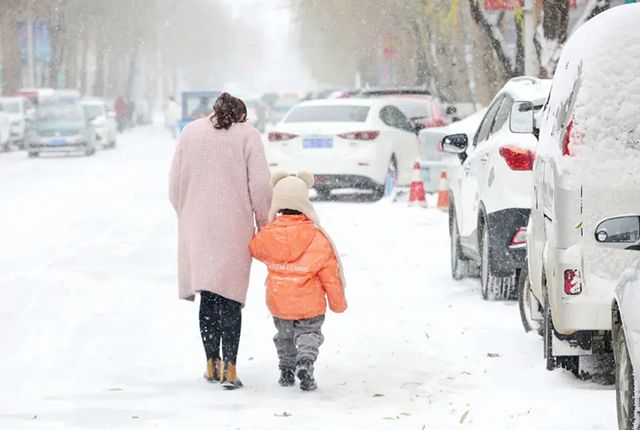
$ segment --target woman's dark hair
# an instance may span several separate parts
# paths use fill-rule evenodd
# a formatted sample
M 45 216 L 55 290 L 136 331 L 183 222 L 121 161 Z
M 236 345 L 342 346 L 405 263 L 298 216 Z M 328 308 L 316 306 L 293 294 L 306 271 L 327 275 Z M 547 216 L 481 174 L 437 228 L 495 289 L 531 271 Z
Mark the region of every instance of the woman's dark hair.
M 223 92 L 216 101 L 213 107 L 214 113 L 210 118 L 211 121 L 216 129 L 228 129 L 235 123 L 239 123 L 246 122 L 247 118 L 247 111 L 245 103 L 241 99 L 231 96 L 228 92 Z
M 303 214 L 299 211 L 290 209 L 281 209 L 279 212 L 280 214 L 285 215 L 301 215 Z

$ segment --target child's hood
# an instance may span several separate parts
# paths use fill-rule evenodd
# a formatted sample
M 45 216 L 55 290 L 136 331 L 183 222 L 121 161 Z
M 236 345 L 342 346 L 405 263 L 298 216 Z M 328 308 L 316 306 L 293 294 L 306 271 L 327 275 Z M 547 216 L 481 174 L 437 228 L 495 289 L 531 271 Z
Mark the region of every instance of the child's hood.
M 272 223 L 262 229 L 251 242 L 251 249 L 253 256 L 262 261 L 285 263 L 292 262 L 298 260 L 311 244 L 315 237 L 318 231 L 314 224 L 310 219 L 303 215 L 297 216 L 280 216 Z

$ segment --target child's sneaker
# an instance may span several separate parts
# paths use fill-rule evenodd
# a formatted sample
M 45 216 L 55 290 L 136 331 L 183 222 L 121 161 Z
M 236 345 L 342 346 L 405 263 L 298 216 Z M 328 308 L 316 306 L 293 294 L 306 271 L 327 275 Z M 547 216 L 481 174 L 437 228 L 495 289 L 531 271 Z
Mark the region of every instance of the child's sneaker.
M 289 386 L 293 386 L 295 383 L 295 374 L 293 369 L 287 369 L 289 368 L 285 369 L 281 369 L 281 373 L 280 376 L 278 383 L 282 386 L 284 387 Z
M 313 376 L 313 366 L 310 360 L 303 360 L 298 363 L 296 370 L 296 375 L 300 381 L 300 388 L 305 391 L 312 391 L 317 389 L 317 384 Z

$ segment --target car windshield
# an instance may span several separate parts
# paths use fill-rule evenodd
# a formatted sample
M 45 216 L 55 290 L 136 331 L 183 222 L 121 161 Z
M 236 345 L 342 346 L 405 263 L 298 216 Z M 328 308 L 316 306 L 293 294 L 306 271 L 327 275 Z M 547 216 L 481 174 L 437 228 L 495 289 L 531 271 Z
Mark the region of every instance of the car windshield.
M 0 101 L 0 105 L 2 109 L 9 113 L 16 114 L 20 113 L 21 112 L 20 107 L 20 103 L 17 101 L 10 101 L 4 100 L 6 101 Z
M 340 105 L 327 105 L 325 106 L 300 106 L 295 108 L 287 117 L 284 122 L 288 123 L 299 122 L 365 122 L 370 110 L 370 106 Z
M 99 105 L 83 105 L 84 114 L 87 119 L 92 120 L 98 117 L 106 115 L 103 106 Z
M 36 120 L 40 122 L 65 121 L 84 121 L 85 117 L 83 112 L 79 105 L 75 104 L 57 104 L 53 105 L 46 105 L 39 108 L 37 112 Z

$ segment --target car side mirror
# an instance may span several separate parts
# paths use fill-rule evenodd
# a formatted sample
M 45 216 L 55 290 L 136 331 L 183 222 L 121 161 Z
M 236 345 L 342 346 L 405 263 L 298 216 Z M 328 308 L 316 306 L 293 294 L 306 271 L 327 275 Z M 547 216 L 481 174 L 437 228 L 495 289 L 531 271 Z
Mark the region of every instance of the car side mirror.
M 457 107 L 453 106 L 448 106 L 446 109 L 446 114 L 449 115 L 453 115 L 457 113 Z
M 534 106 L 532 102 L 528 101 L 515 101 L 512 106 L 510 116 L 510 129 L 512 133 L 533 134 L 534 132 Z
M 463 153 L 467 150 L 468 146 L 468 138 L 466 134 L 462 133 L 458 134 L 454 134 L 445 136 L 442 141 L 442 147 L 443 151 L 448 153 L 455 154 L 459 154 Z
M 631 216 L 614 217 L 601 221 L 596 228 L 595 233 L 595 238 L 596 242 L 610 248 L 629 250 L 636 250 L 640 251 L 640 216 L 635 215 Z

